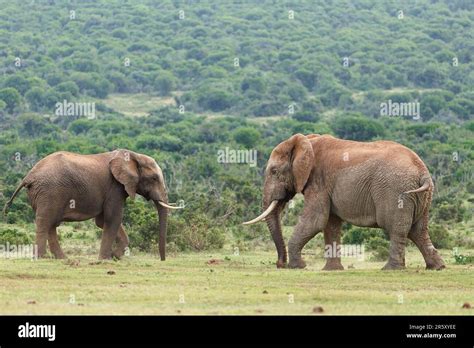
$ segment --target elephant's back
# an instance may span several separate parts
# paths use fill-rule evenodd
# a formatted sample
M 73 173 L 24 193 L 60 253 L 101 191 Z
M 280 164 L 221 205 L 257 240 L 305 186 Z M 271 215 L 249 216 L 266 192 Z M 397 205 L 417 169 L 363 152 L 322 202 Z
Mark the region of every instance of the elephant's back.
M 323 136 L 313 141 L 323 141 L 324 145 L 324 149 L 319 153 L 323 161 L 330 162 L 337 167 L 354 166 L 364 162 L 372 163 L 376 163 L 376 167 L 385 167 L 399 170 L 405 172 L 424 175 L 429 172 L 426 166 L 416 153 L 407 147 L 399 143 L 392 141 L 383 140 L 371 142 L 362 142 Z M 342 159 L 338 163 L 334 163 L 334 158 Z
M 99 155 L 82 155 L 65 151 L 60 151 L 51 154 L 38 161 L 25 178 L 25 182 L 29 184 L 38 183 L 45 183 L 54 182 L 68 184 L 74 184 L 69 182 L 71 177 L 80 178 L 86 178 L 90 171 L 100 171 L 103 165 Z
M 384 154 L 385 158 L 390 158 L 395 161 L 400 165 L 405 165 L 411 167 L 416 167 L 420 171 L 424 172 L 428 172 L 427 167 L 419 156 L 419 155 L 409 148 L 399 143 L 391 141 L 377 141 L 373 143 L 376 144 L 380 148 L 381 148 Z

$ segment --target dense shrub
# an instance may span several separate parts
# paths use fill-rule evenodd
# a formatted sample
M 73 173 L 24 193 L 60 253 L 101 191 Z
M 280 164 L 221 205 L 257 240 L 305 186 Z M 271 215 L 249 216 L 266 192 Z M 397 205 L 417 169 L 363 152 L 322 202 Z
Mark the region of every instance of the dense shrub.
M 382 230 L 378 229 L 352 226 L 348 224 L 344 226 L 344 230 L 342 240 L 343 244 L 363 244 L 369 240 L 372 237 L 376 236 L 380 238 L 385 238 L 385 235 Z
M 248 127 L 244 127 L 237 129 L 233 134 L 233 136 L 236 142 L 243 145 L 247 148 L 253 148 L 257 143 L 260 137 L 260 134 L 256 129 Z
M 386 261 L 389 257 L 389 248 L 390 242 L 384 238 L 379 235 L 376 235 L 369 238 L 365 244 L 367 250 L 372 252 L 371 258 L 375 261 Z
M 374 248 L 370 259 L 376 261 L 385 261 L 389 259 L 390 252 L 388 247 L 384 245 L 379 245 Z
M 361 116 L 340 116 L 330 125 L 338 137 L 346 139 L 364 141 L 370 140 L 376 137 L 384 135 L 384 129 L 382 125 L 378 122 L 374 120 L 371 120 Z
M 21 231 L 15 228 L 8 228 L 6 229 L 0 229 L 0 245 L 6 245 L 7 243 L 11 245 L 29 245 L 33 243 L 34 239 L 34 235 L 25 231 Z
M 448 232 L 448 230 L 444 225 L 436 224 L 431 224 L 429 228 L 429 232 L 430 238 L 435 248 L 441 248 L 439 249 L 447 248 L 451 248 L 452 244 L 451 242 L 451 238 Z
M 223 247 L 225 240 L 225 235 L 222 226 L 218 226 L 204 214 L 191 213 L 185 218 L 171 218 L 170 221 L 168 233 L 168 241 L 177 246 L 179 250 L 184 251 L 188 250 L 193 251 L 200 251 L 205 250 L 220 249 Z

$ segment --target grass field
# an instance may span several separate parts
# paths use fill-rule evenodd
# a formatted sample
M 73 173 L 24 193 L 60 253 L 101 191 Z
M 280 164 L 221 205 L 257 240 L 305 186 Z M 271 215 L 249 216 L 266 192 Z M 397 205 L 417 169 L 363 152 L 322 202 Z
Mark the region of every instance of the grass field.
M 165 262 L 149 254 L 133 254 L 120 261 L 97 261 L 97 255 L 70 255 L 68 260 L 45 259 L 34 261 L 23 259 L 0 259 L 0 314 L 169 314 L 173 315 L 224 314 L 276 315 L 281 314 L 324 315 L 359 314 L 408 314 L 412 315 L 435 314 L 474 315 L 474 309 L 463 309 L 463 303 L 474 303 L 474 265 L 455 265 L 450 250 L 441 251 L 449 268 L 442 271 L 426 271 L 420 254 L 413 248 L 407 248 L 407 271 L 381 271 L 382 262 L 359 261 L 355 259 L 342 259 L 346 270 L 334 272 L 320 271 L 325 261 L 320 257 L 305 255 L 308 266 L 305 270 L 276 269 L 274 264 L 276 254 L 272 251 L 251 252 L 234 255 L 230 249 L 217 252 L 171 254 Z
M 147 116 L 152 111 L 160 107 L 176 104 L 173 97 L 164 97 L 154 96 L 143 93 L 139 93 L 137 94 L 110 94 L 105 100 L 101 100 L 106 106 L 116 111 L 128 116 Z

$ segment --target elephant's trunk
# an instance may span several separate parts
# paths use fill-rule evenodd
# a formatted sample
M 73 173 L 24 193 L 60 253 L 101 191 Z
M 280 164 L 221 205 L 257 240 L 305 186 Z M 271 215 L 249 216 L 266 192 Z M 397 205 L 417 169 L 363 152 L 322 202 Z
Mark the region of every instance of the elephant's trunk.
M 283 238 L 280 218 L 280 214 L 283 209 L 285 205 L 285 201 L 279 201 L 278 204 L 271 214 L 266 217 L 266 222 L 268 227 L 270 231 L 277 250 L 278 259 L 276 264 L 278 268 L 285 268 L 287 261 L 287 253 L 285 243 Z
M 166 243 L 167 227 L 168 209 L 164 207 L 157 201 L 155 201 L 155 205 L 157 209 L 159 217 L 159 251 L 161 260 L 164 261 L 166 258 Z

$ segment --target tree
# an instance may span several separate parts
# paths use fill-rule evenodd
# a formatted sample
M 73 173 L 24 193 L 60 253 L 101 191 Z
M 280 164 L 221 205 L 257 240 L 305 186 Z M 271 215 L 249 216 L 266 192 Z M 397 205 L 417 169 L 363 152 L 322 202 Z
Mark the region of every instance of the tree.
M 307 89 L 311 91 L 315 87 L 316 81 L 316 76 L 312 71 L 305 69 L 300 69 L 295 72 L 295 75 Z
M 78 95 L 79 97 L 79 88 L 75 82 L 73 81 L 65 81 L 67 82 L 63 82 L 56 85 L 54 89 L 58 92 L 68 92 L 72 95 L 77 97 Z
M 310 111 L 302 110 L 303 111 L 299 111 L 292 115 L 292 118 L 299 121 L 304 122 L 318 122 L 319 120 L 319 116 L 316 114 Z
M 154 89 L 162 96 L 166 96 L 170 95 L 170 93 L 175 87 L 175 77 L 169 72 L 165 71 L 161 71 L 155 79 L 154 82 Z
M 13 112 L 13 111 L 16 107 L 20 105 L 21 97 L 19 92 L 14 88 L 8 87 L 9 88 L 4 88 L 0 90 L 0 100 L 2 100 L 6 105 L 6 110 L 9 112 Z
M 384 129 L 382 125 L 378 122 L 364 117 L 360 115 L 352 115 L 348 116 L 342 116 L 336 117 L 335 121 L 331 125 L 334 132 L 340 137 L 344 139 L 349 139 L 354 140 L 365 141 L 370 140 L 378 136 L 382 136 L 384 133 Z
M 21 125 L 20 132 L 23 136 L 30 137 L 35 137 L 42 136 L 53 133 L 58 131 L 57 127 L 48 122 L 45 118 L 34 114 L 22 114 L 19 118 Z
M 260 134 L 256 129 L 249 127 L 242 127 L 233 132 L 233 136 L 236 142 L 243 145 L 247 148 L 254 148 L 260 138 Z
M 266 84 L 262 77 L 253 77 L 249 76 L 244 78 L 241 83 L 241 90 L 244 92 L 248 91 L 248 90 L 257 92 L 261 94 L 261 93 L 265 93 L 266 88 Z
M 14 76 L 9 76 L 5 81 L 4 86 L 7 87 L 15 88 L 21 95 L 24 95 L 26 91 L 30 88 L 30 81 L 20 75 L 12 75 Z
M 200 92 L 197 99 L 199 105 L 204 109 L 213 111 L 218 112 L 226 109 L 230 107 L 233 103 L 234 99 L 233 95 L 224 90 L 220 89 L 212 88 L 208 88 L 210 89 L 205 89 Z
M 25 95 L 25 98 L 29 104 L 30 110 L 35 111 L 39 111 L 44 107 L 45 99 L 45 94 L 42 88 L 37 87 L 33 87 L 32 89 L 28 91 Z

